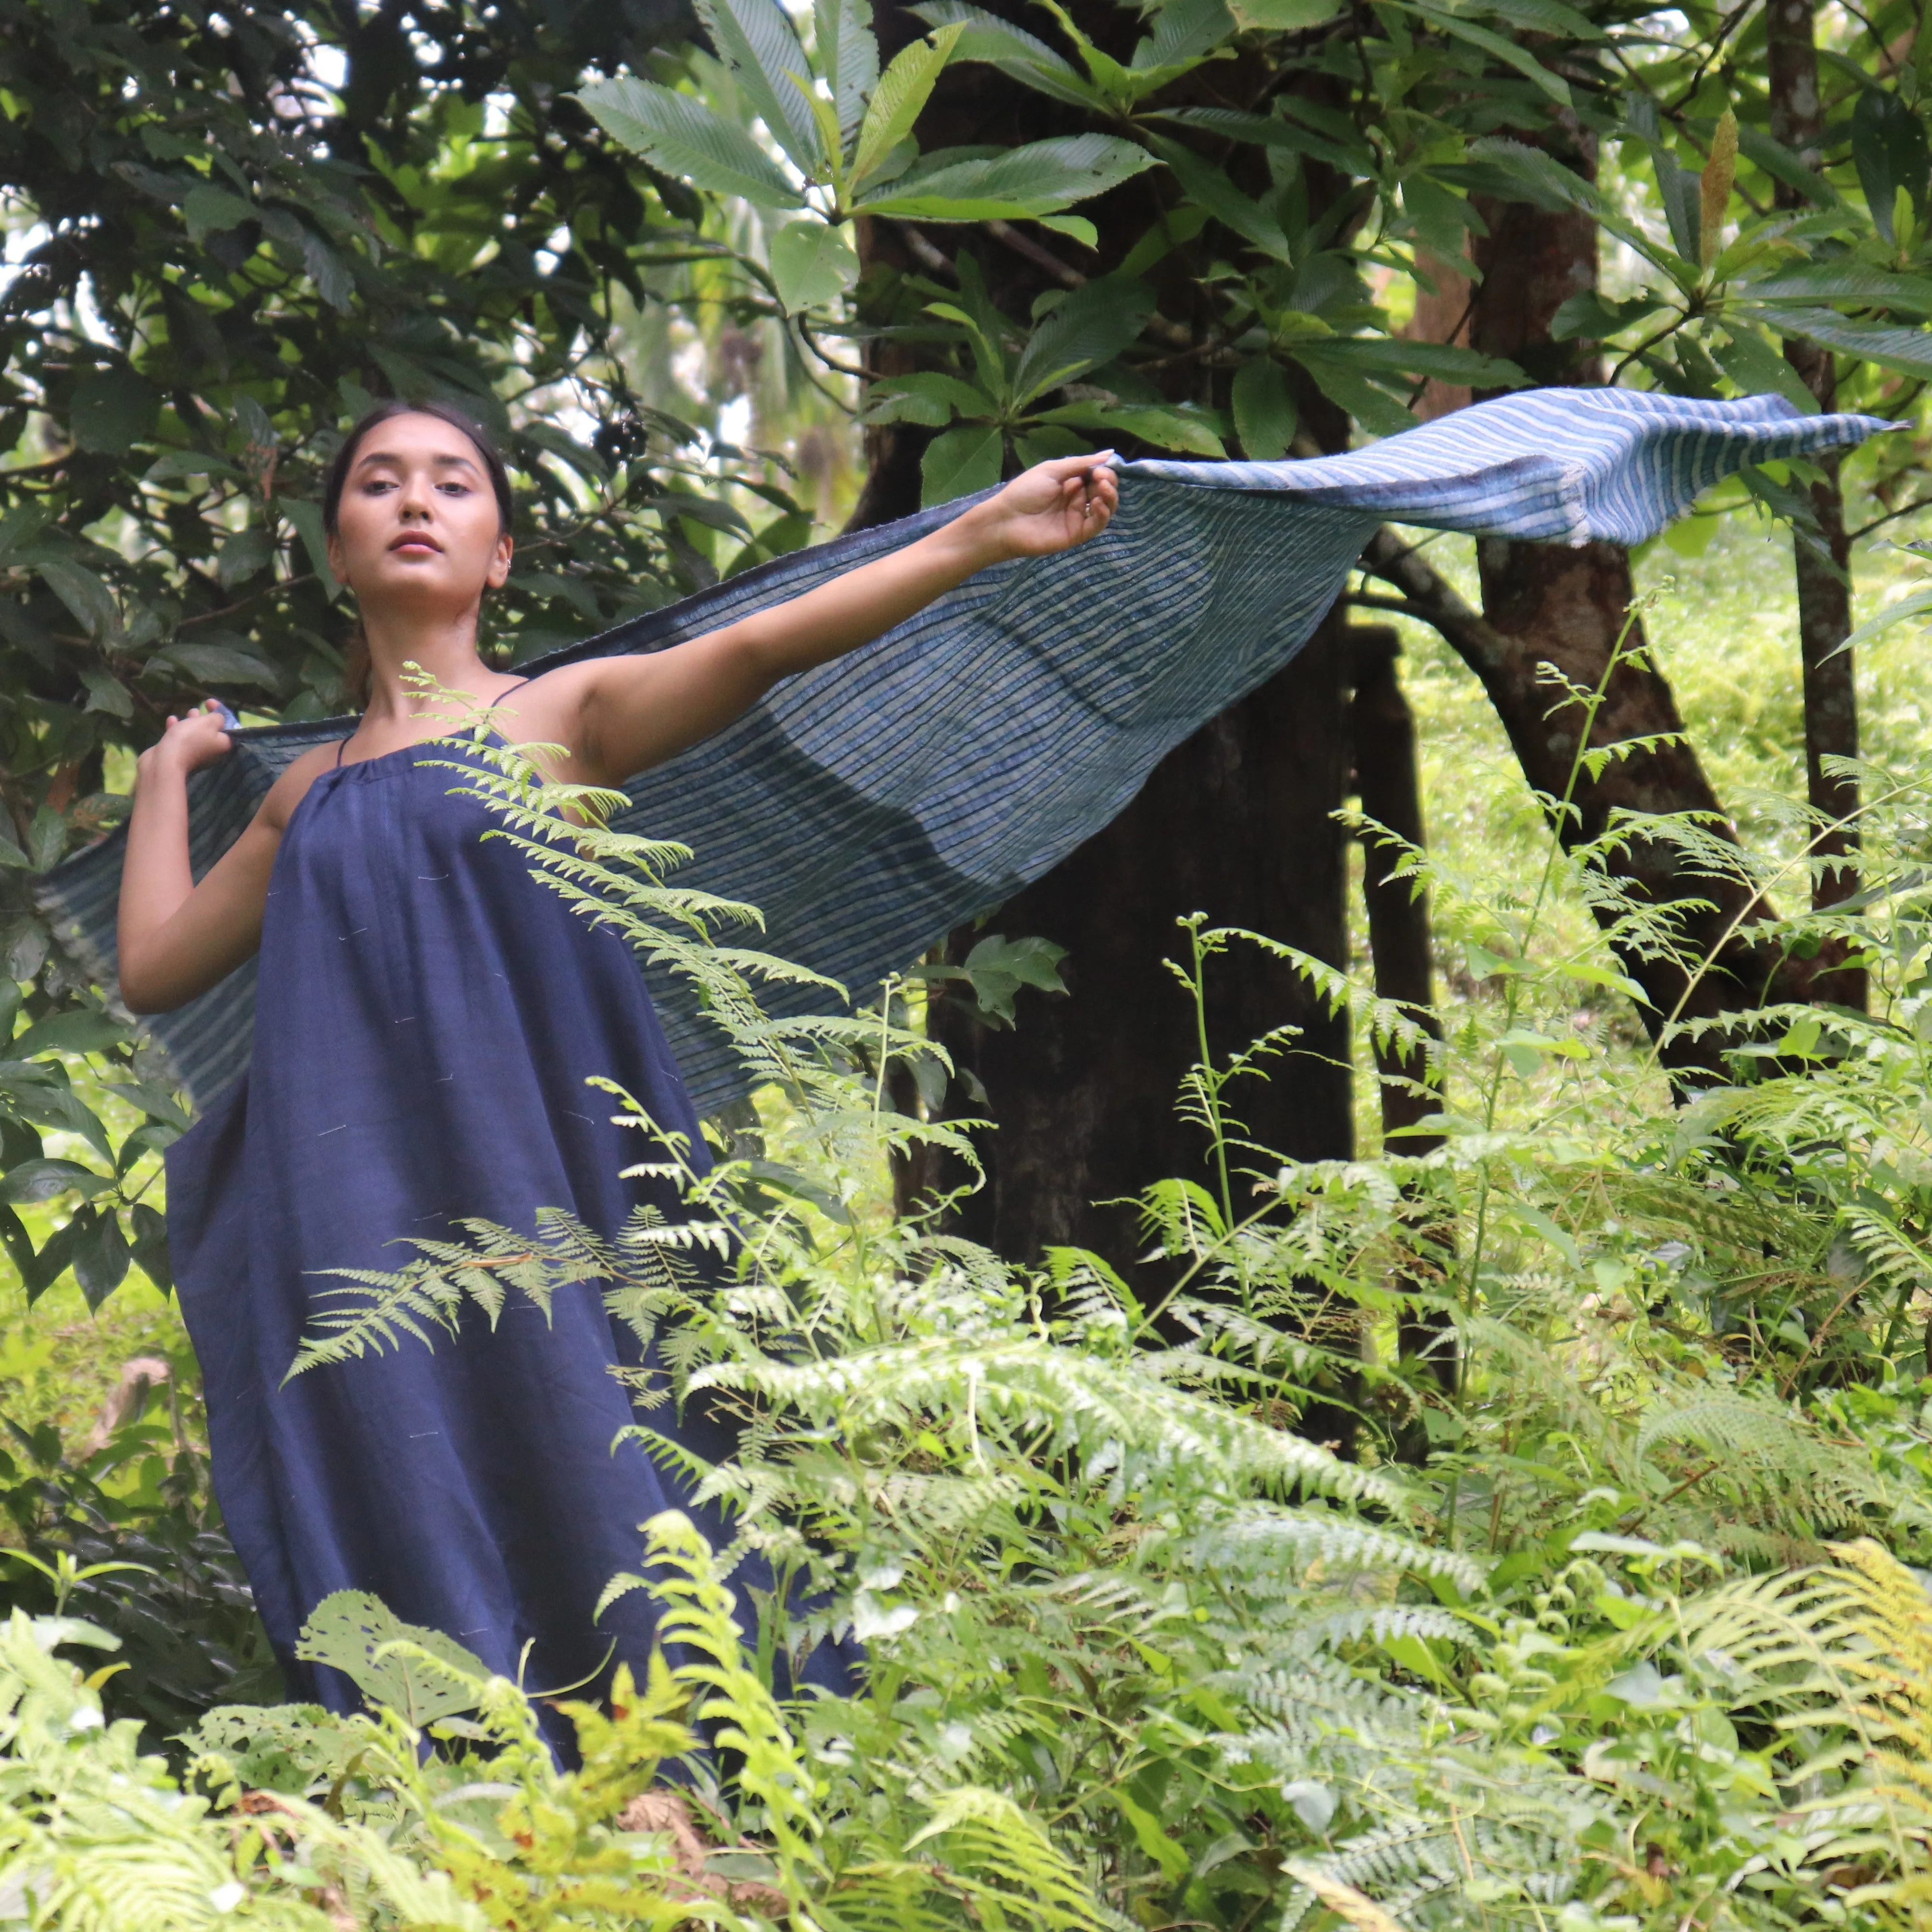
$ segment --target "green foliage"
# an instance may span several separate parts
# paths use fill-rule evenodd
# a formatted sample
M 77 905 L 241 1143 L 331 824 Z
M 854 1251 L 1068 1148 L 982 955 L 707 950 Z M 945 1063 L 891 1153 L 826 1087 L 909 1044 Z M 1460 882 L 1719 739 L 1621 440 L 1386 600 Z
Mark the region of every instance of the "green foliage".
M 151 1749 L 215 1706 L 273 1695 L 279 1677 L 244 1575 L 208 1497 L 206 1460 L 172 1417 L 166 1423 L 136 1416 L 91 1453 L 65 1453 L 58 1431 L 44 1423 L 31 1430 L 8 1422 L 8 1450 L 0 1456 L 0 1508 L 5 1514 L 0 1555 L 0 1604 L 6 1610 L 80 1617 L 119 1646 L 120 1664 L 101 1689 L 108 1716 L 139 1720 Z
M 96 1304 L 136 1264 L 166 1285 L 154 1156 L 186 1121 L 166 1082 L 52 940 L 32 898 L 36 876 L 125 813 L 126 758 L 208 690 L 250 715 L 312 719 L 344 710 L 341 650 L 348 620 L 322 556 L 320 477 L 344 427 L 383 394 L 452 397 L 502 438 L 518 480 L 518 568 L 486 621 L 499 653 L 525 656 L 712 581 L 742 549 L 758 557 L 803 538 L 806 523 L 785 490 L 757 475 L 728 490 L 692 426 L 644 404 L 632 388 L 620 323 L 683 298 L 675 265 L 729 254 L 699 232 L 700 200 L 616 149 L 560 92 L 588 65 L 644 62 L 653 46 L 620 9 L 565 7 L 541 19 L 457 9 L 412 29 L 294 3 L 220 18 L 134 0 L 78 8 L 25 0 L 0 40 L 11 276 L 0 317 L 0 1238 L 32 1294 L 70 1268 Z M 19 1208 L 56 1200 L 73 1212 L 50 1240 L 31 1239 Z M 115 1090 L 104 1100 L 75 1056 L 86 1053 Z M 756 544 L 746 506 L 780 513 Z
M 410 34 L 290 2 L 230 32 L 138 0 L 102 10 L 22 4 L 0 62 L 20 269 L 0 318 L 13 463 L 0 494 L 0 963 L 26 992 L 25 1018 L 96 1029 L 65 1049 L 104 1052 L 140 1120 L 102 1112 L 16 1020 L 26 1070 L 0 1080 L 0 1236 L 32 1289 L 73 1268 L 96 1300 L 138 1266 L 165 1270 L 152 1157 L 180 1117 L 50 940 L 32 900 L 35 874 L 125 811 L 126 756 L 205 689 L 257 716 L 314 718 L 340 706 L 344 613 L 320 557 L 319 474 L 345 423 L 377 394 L 450 394 L 494 423 L 519 479 L 519 566 L 488 623 L 494 647 L 520 658 L 804 541 L 811 523 L 770 466 L 716 450 L 639 392 L 640 345 L 670 328 L 766 332 L 799 380 L 844 382 L 818 332 L 854 332 L 871 358 L 862 420 L 932 432 L 922 460 L 928 501 L 984 487 L 1016 464 L 1104 442 L 1201 454 L 1284 455 L 1316 394 L 1375 435 L 1402 430 L 1423 382 L 1510 386 L 1524 371 L 1401 330 L 1402 300 L 1462 260 L 1480 194 L 1581 208 L 1635 252 L 1636 292 L 1580 296 L 1557 330 L 1623 344 L 1621 377 L 1702 394 L 1780 390 L 1810 406 L 1776 343 L 1835 344 L 1846 403 L 1909 407 L 1924 355 L 1917 70 L 1856 88 L 1816 172 L 1772 142 L 1750 68 L 1764 27 L 1692 9 L 1681 46 L 1598 10 L 1538 5 L 1383 7 L 1364 15 L 1175 0 L 1110 34 L 1050 7 L 1026 27 L 947 1 L 921 12 L 932 32 L 883 68 L 866 8 L 831 0 L 796 22 L 769 0 L 718 4 L 647 31 L 620 9 L 568 7 L 532 20 L 454 8 Z M 1043 221 L 1052 248 L 1099 242 L 1093 221 L 1060 212 L 1132 178 L 1144 218 L 1108 193 L 1106 252 L 1091 274 L 1026 239 L 1052 284 L 1021 314 L 964 250 L 854 282 L 845 219 L 862 206 L 884 236 L 938 223 Z M 974 63 L 1052 104 L 1064 131 L 1010 152 L 919 151 L 918 124 L 944 69 Z M 1708 508 L 1758 504 L 1810 526 L 1803 467 L 1750 474 Z M 1599 186 L 1540 145 L 1564 100 L 1606 155 Z M 1810 197 L 1720 236 L 1732 208 L 1762 209 L 1774 182 Z M 64 1221 L 52 1243 L 29 1236 L 18 1206 L 54 1200 Z M 1714 68 L 1697 50 L 1728 34 L 1747 65 Z M 1904 16 L 1869 24 L 1887 48 Z
M 856 280 L 858 259 L 838 231 L 854 218 L 900 217 L 940 223 L 1042 218 L 1115 188 L 1153 164 L 1150 154 L 1117 135 L 1096 135 L 1031 142 L 1000 152 L 959 148 L 921 154 L 912 133 L 942 71 L 968 30 L 962 22 L 942 22 L 929 39 L 904 46 L 882 70 L 866 0 L 832 0 L 814 8 L 808 47 L 775 0 L 700 0 L 699 10 L 712 46 L 744 104 L 796 172 L 796 185 L 749 131 L 691 92 L 628 76 L 582 88 L 577 98 L 612 137 L 699 189 L 807 218 L 780 227 L 770 239 L 770 283 L 788 312 L 832 304 Z M 1186 68 L 1163 70 L 1162 81 Z
M 782 1067 L 788 1108 L 700 1178 L 680 1156 L 696 1219 L 688 1231 L 644 1219 L 610 1243 L 552 1216 L 536 1243 L 489 1228 L 341 1295 L 297 1366 L 412 1341 L 587 1274 L 667 1362 L 667 1380 L 638 1382 L 638 1438 L 718 1501 L 781 1580 L 752 1655 L 724 1653 L 712 1586 L 640 1571 L 610 1586 L 669 1596 L 671 1636 L 704 1652 L 705 1720 L 746 1767 L 706 1798 L 761 1847 L 772 1883 L 830 1914 L 935 1924 L 1009 1885 L 990 1852 L 1031 1844 L 1064 1862 L 1066 1892 L 1034 1874 L 1038 1922 L 1083 1924 L 1082 1910 L 1238 1928 L 1262 1911 L 1300 1925 L 1330 1910 L 1357 1924 L 1678 1926 L 1688 1912 L 1751 1927 L 1834 1922 L 1841 1897 L 1910 1897 L 1916 1840 L 1876 1843 L 1853 1678 L 1917 1638 L 1838 1620 L 1815 1636 L 1813 1676 L 1737 1633 L 1814 1587 L 1839 1603 L 1848 1573 L 1778 1567 L 1822 1556 L 1821 1531 L 1932 1548 L 1932 1438 L 1914 1395 L 1826 1388 L 1813 1334 L 1738 1337 L 1696 1311 L 1729 1254 L 1811 1241 L 1832 1204 L 1815 1189 L 1735 1190 L 1701 1222 L 1684 1211 L 1711 1137 L 1690 1132 L 1682 1156 L 1586 1145 L 1564 1117 L 1585 1102 L 1582 1058 L 1557 1052 L 1547 1006 L 1603 984 L 1594 960 L 1546 951 L 1548 909 L 1570 890 L 1604 893 L 1600 852 L 1551 843 L 1550 872 L 1480 902 L 1497 1006 L 1441 1048 L 1442 1150 L 1349 1164 L 1283 1165 L 1242 1140 L 1232 1096 L 1291 1036 L 1192 1076 L 1185 1096 L 1222 1161 L 1221 1198 L 1179 1182 L 1150 1192 L 1149 1238 L 1175 1264 L 1166 1299 L 1145 1306 L 1094 1258 L 1066 1251 L 1040 1271 L 1016 1268 L 922 1217 L 885 1221 L 859 1208 L 868 1169 L 939 1130 L 883 1109 L 889 1060 L 934 1051 L 875 1014 L 812 1040 L 777 1040 L 728 966 L 691 952 L 686 970 L 723 977 L 710 1009 L 762 1070 Z M 502 752 L 484 788 L 544 877 L 648 950 L 691 910 L 596 827 L 542 827 L 586 800 Z M 760 1700 L 772 1662 L 849 1630 L 868 1649 L 863 1690 L 780 1708 Z M 1462 1360 L 1457 1394 L 1364 1348 L 1400 1312 L 1451 1318 Z M 650 1416 L 693 1398 L 727 1406 L 743 1429 L 733 1462 L 700 1466 Z M 1358 1460 L 1344 1462 L 1286 1427 L 1348 1369 L 1364 1423 Z M 1733 1096 L 1829 1093 L 1835 1063 L 1768 1072 L 1747 1037 Z M 1390 1037 L 1426 1051 L 1412 1021 L 1327 976 L 1323 987 Z M 727 1223 L 740 1237 L 722 1288 L 678 1264 Z M 1198 1002 L 1204 958 L 1243 938 L 1196 927 L 1180 977 Z M 1845 1325 L 1880 1351 L 1890 1292 L 1882 1282 Z M 1438 1450 L 1420 1474 L 1391 1459 L 1418 1408 Z M 956 1864 L 941 1884 L 911 1854 L 938 1844 Z M 1815 1110 L 1793 1138 L 1830 1166 Z M 1546 1096 L 1535 1130 L 1503 1126 L 1534 1094 Z M 1719 1143 L 1748 1174 L 1749 1139 Z M 1452 922 L 1478 910 L 1444 891 Z
M 638 1438 L 725 1508 L 734 1542 L 715 1558 L 671 1519 L 608 1594 L 650 1590 L 687 1664 L 575 1718 L 586 1765 L 558 1772 L 522 1692 L 365 1598 L 332 1599 L 303 1640 L 376 1702 L 367 1715 L 232 1706 L 205 1717 L 184 1744 L 193 1792 L 134 1762 L 132 1727 L 20 1726 L 1 1882 L 38 1886 L 28 1922 L 86 1925 L 93 1898 L 182 1913 L 190 1895 L 362 1924 L 743 1923 L 783 1914 L 828 1927 L 1150 1923 L 1627 1927 L 1826 1925 L 1884 1909 L 1908 1923 L 1921 1874 L 1917 1622 L 1894 1558 L 1872 1549 L 1832 1564 L 1821 1532 L 1932 1554 L 1932 1410 L 1918 1387 L 1839 1385 L 1886 1372 L 1916 1247 L 1919 850 L 1913 790 L 1878 796 L 1858 922 L 1880 994 L 1856 1052 L 1773 1024 L 1731 1038 L 1737 1082 L 1624 1144 L 1584 1130 L 1604 1047 L 1563 1016 L 1618 992 L 1604 946 L 1557 944 L 1558 905 L 1599 906 L 1647 945 L 1676 943 L 1652 911 L 1617 901 L 1602 868 L 1619 826 L 1508 882 L 1468 880 L 1416 853 L 1448 930 L 1495 989 L 1442 1044 L 1314 962 L 1303 968 L 1366 1029 L 1431 1059 L 1438 1151 L 1298 1166 L 1249 1144 L 1238 1115 L 1244 1082 L 1292 1063 L 1292 1034 L 1192 1072 L 1181 1100 L 1207 1134 L 1220 1181 L 1150 1190 L 1145 1217 L 1172 1286 L 1151 1304 L 1082 1253 L 1019 1268 L 949 1233 L 934 1214 L 888 1219 L 866 1203 L 887 1157 L 955 1132 L 888 1109 L 890 1064 L 937 1052 L 884 1010 L 808 1024 L 768 1019 L 755 988 L 785 968 L 733 939 L 755 916 L 674 885 L 675 847 L 610 834 L 599 794 L 547 784 L 530 754 L 491 745 L 484 717 L 448 742 L 449 782 L 488 804 L 543 884 L 695 984 L 771 1097 L 764 1124 L 699 1164 L 673 1145 L 692 1220 L 643 1216 L 610 1240 L 550 1216 L 536 1238 L 479 1226 L 391 1274 L 346 1280 L 295 1367 L 404 1346 L 587 1276 L 666 1365 L 637 1386 Z M 856 1694 L 778 1700 L 776 1662 L 849 1633 L 868 1656 Z M 1459 1386 L 1378 1358 L 1396 1319 L 1427 1314 L 1455 1326 Z M 634 1826 L 665 1758 L 680 1756 L 711 1849 Z M 724 1407 L 742 1430 L 730 1462 L 698 1464 L 656 1418 L 692 1399 Z M 723 1576 L 742 1549 L 764 1553 L 779 1583 L 747 1648 Z M 90 1694 L 19 1618 L 20 1676 L 71 1713 Z M 1346 1462 L 1292 1429 L 1335 1389 L 1354 1391 L 1358 1453 Z M 1206 959 L 1248 938 L 1191 922 L 1177 970 L 1198 1010 Z M 1435 1451 L 1420 1470 L 1396 1459 L 1418 1419 Z

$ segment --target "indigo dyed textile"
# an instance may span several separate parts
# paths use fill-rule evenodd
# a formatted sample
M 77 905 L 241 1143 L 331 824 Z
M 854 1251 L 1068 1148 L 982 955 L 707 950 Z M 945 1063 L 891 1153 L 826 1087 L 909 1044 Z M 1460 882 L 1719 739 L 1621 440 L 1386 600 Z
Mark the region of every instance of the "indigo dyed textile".
M 1780 398 L 1706 404 L 1623 389 L 1521 392 L 1342 456 L 1274 463 L 1135 462 L 1121 466 L 1120 512 L 1103 537 L 1064 556 L 990 568 L 864 650 L 779 686 L 737 723 L 626 787 L 634 805 L 616 824 L 695 848 L 677 881 L 750 902 L 766 914 L 767 949 L 832 976 L 861 997 L 951 927 L 1001 902 L 1118 814 L 1167 750 L 1282 667 L 1333 604 L 1364 541 L 1381 521 L 1568 542 L 1642 541 L 1744 464 L 1848 447 L 1888 425 L 1872 417 L 1798 415 Z M 523 668 L 664 647 L 784 599 L 927 533 L 967 507 L 964 501 L 784 557 Z M 347 719 L 244 732 L 233 755 L 196 776 L 191 794 L 197 871 L 236 838 L 275 776 L 300 752 L 352 728 Z M 149 1022 L 190 1093 L 204 1105 L 248 1066 L 259 968 L 250 965 L 184 1010 Z M 110 982 L 122 842 L 114 836 L 58 870 L 46 896 L 62 937 Z M 672 1048 L 701 1114 L 739 1093 L 738 1070 L 722 1042 L 668 985 L 656 987 Z M 808 1010 L 814 995 L 796 988 L 772 999 L 778 1010 Z

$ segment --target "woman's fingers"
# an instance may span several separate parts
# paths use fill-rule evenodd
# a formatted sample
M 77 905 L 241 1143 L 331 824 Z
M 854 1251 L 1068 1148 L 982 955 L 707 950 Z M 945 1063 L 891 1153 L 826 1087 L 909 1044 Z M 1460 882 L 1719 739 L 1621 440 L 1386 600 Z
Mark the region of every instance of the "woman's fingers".
M 1077 478 L 1094 471 L 1108 467 L 1114 452 L 1108 451 L 1047 460 L 1035 466 L 1038 473 L 1059 479 Z

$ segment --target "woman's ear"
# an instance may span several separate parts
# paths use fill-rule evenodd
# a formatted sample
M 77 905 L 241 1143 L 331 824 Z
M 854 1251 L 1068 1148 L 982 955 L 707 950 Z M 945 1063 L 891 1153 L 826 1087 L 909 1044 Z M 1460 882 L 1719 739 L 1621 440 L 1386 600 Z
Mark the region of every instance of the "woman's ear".
M 338 585 L 346 587 L 347 584 L 344 553 L 338 532 L 329 532 L 326 537 L 326 554 L 330 574 Z
M 506 581 L 511 569 L 514 550 L 514 540 L 508 532 L 500 535 L 494 555 L 486 578 L 488 586 L 493 590 L 501 589 Z

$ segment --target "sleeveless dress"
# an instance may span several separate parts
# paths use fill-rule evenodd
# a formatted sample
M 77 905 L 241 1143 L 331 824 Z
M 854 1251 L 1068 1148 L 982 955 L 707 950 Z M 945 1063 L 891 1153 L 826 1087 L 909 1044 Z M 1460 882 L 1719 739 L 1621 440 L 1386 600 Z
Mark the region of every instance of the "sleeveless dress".
M 533 1232 L 539 1208 L 562 1208 L 608 1236 L 644 1201 L 675 1219 L 684 1210 L 670 1183 L 619 1178 L 652 1151 L 643 1132 L 611 1124 L 616 1103 L 587 1078 L 610 1077 L 704 1160 L 703 1136 L 630 949 L 572 912 L 508 841 L 481 836 L 499 821 L 480 802 L 453 796 L 448 749 L 412 747 L 323 772 L 292 813 L 274 866 L 264 916 L 252 1066 L 168 1152 L 170 1244 L 182 1308 L 204 1373 L 214 1491 L 293 1696 L 346 1711 L 359 1701 L 347 1679 L 295 1658 L 298 1630 L 320 1598 L 342 1588 L 372 1592 L 402 1618 L 442 1630 L 504 1674 L 538 1691 L 595 1680 L 610 1648 L 642 1678 L 656 1617 L 650 1598 L 633 1592 L 593 1622 L 595 1604 L 614 1574 L 640 1565 L 640 1526 L 662 1509 L 683 1508 L 717 1546 L 724 1531 L 634 1443 L 613 1444 L 634 1414 L 613 1366 L 639 1360 L 638 1342 L 586 1282 L 557 1292 L 549 1322 L 528 1301 L 509 1299 L 494 1331 L 479 1310 L 465 1309 L 460 1332 L 284 1378 L 331 1268 L 398 1269 L 412 1258 L 412 1239 L 450 1238 L 466 1217 Z M 650 1418 L 712 1461 L 732 1447 L 715 1422 Z M 751 1564 L 735 1580 L 742 1609 L 770 1574 Z M 572 1756 L 568 1721 L 545 1712 L 553 1747 Z

